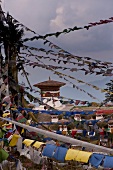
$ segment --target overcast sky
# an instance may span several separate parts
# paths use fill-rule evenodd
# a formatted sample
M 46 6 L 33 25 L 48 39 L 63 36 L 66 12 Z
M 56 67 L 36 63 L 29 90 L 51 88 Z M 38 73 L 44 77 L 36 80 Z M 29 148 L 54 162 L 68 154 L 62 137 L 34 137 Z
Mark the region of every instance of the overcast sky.
M 61 31 L 65 28 L 88 25 L 88 23 L 98 21 L 102 19 L 108 19 L 113 16 L 113 0 L 83 0 L 2 0 L 2 6 L 5 11 L 9 11 L 10 14 L 25 25 L 38 33 L 42 35 L 53 32 Z M 58 38 L 53 37 L 48 39 L 52 41 L 52 42 L 73 54 L 81 56 L 88 56 L 95 59 L 99 59 L 103 61 L 109 61 L 113 62 L 113 23 L 103 25 L 94 27 L 89 30 L 81 30 L 77 31 L 64 35 L 62 35 Z M 51 72 L 40 69 L 26 69 L 32 73 L 30 77 L 31 82 L 35 84 L 35 83 L 46 80 L 50 75 L 52 79 L 56 79 L 61 81 L 65 81 L 58 78 L 53 74 Z M 105 78 L 101 76 L 90 75 L 92 76 L 86 76 L 82 73 L 77 72 L 74 76 L 85 81 L 90 82 L 94 80 L 100 80 Z M 74 93 L 73 88 L 71 93 Z M 98 93 L 99 96 L 102 93 Z M 84 93 L 82 96 L 84 99 Z M 77 96 L 81 98 L 81 94 L 80 96 Z

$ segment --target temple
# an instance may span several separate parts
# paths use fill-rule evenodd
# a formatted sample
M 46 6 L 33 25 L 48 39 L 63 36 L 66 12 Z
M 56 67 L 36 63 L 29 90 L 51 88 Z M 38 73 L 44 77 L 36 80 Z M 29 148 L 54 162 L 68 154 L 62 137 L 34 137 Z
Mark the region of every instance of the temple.
M 65 83 L 57 81 L 51 80 L 49 76 L 49 80 L 42 82 L 39 83 L 34 85 L 36 87 L 40 89 L 41 91 L 41 97 L 43 101 L 43 105 L 39 105 L 41 106 L 35 108 L 35 109 L 40 110 L 46 110 L 44 109 L 48 107 L 45 106 L 50 106 L 58 110 L 62 110 L 66 108 L 66 105 L 62 104 L 60 101 L 60 88 L 65 85 Z
M 65 83 L 57 81 L 51 80 L 49 76 L 49 80 L 36 84 L 34 86 L 39 88 L 41 91 L 41 97 L 44 98 L 56 97 L 60 97 L 60 88 L 65 85 Z

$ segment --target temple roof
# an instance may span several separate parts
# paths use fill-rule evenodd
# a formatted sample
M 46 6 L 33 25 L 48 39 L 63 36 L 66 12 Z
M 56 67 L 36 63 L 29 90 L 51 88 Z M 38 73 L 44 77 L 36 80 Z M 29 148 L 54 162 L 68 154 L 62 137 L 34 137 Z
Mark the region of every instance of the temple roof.
M 42 87 L 47 86 L 45 87 L 49 86 L 53 86 L 56 87 L 54 86 L 59 87 L 64 86 L 66 83 L 61 82 L 57 81 L 51 80 L 49 76 L 49 80 L 35 84 L 34 85 L 34 86 L 39 88 Z

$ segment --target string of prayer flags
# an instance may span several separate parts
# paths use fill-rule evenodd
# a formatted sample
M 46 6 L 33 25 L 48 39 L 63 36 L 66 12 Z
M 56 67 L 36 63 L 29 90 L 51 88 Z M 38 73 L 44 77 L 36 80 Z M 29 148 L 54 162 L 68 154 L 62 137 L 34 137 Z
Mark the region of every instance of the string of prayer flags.
M 113 22 L 113 17 L 109 17 L 111 18 L 103 20 L 101 19 L 100 21 L 96 22 L 91 22 L 87 25 L 83 27 L 79 27 L 75 26 L 73 28 L 69 28 L 62 30 L 64 31 L 54 33 L 50 33 L 43 36 L 40 35 L 36 38 L 40 39 L 38 38 L 45 39 L 48 37 L 52 36 L 56 36 L 57 37 L 63 33 L 65 33 L 63 34 L 69 33 L 73 31 L 80 30 L 85 28 L 85 29 L 89 30 L 89 28 L 96 26 L 102 25 L 103 24 L 107 24 Z M 27 27 L 23 24 L 21 23 L 11 15 L 9 15 L 12 20 L 13 18 L 13 22 L 16 23 L 17 23 L 21 26 L 24 27 L 26 31 L 32 32 L 34 34 L 38 34 L 36 32 Z M 48 41 L 47 39 L 46 41 Z
M 85 82 L 81 80 L 79 80 L 73 77 L 62 73 L 57 71 L 53 72 L 58 75 L 60 75 L 68 77 L 75 80 L 79 83 L 83 83 L 89 86 L 90 86 L 96 90 L 101 90 L 101 92 L 106 92 L 110 94 L 113 94 L 113 92 L 111 92 L 107 90 L 105 90 L 93 85 Z M 71 83 L 73 84 L 72 81 Z M 51 70 L 53 70 L 52 68 Z M 67 80 L 66 78 L 65 80 Z M 75 86 L 75 85 L 74 84 L 74 86 Z
M 79 69 L 75 68 L 72 68 L 61 66 L 45 65 L 54 69 L 71 70 L 69 71 L 73 72 L 81 71 L 85 72 L 85 76 L 87 74 L 93 74 L 91 73 L 98 75 L 102 74 L 103 76 L 107 75 L 105 76 L 112 76 L 113 72 L 112 74 L 113 69 L 109 69 L 110 70 L 109 73 L 107 68 L 107 70 L 99 71 L 95 71 L 93 67 L 92 66 L 93 70 L 92 71 L 91 67 L 89 71 L 88 69 L 90 68 L 80 68 L 81 69 L 77 68 Z M 42 60 L 38 60 L 42 58 L 51 60 L 55 62 L 57 61 L 55 60 L 58 60 L 58 64 L 60 64 L 61 61 L 65 64 L 68 63 L 68 62 L 69 61 L 60 60 L 58 59 L 54 59 L 50 57 L 47 57 L 35 55 L 32 53 L 32 55 L 30 54 L 31 56 L 35 56 L 35 60 L 36 58 L 40 63 L 41 61 Z M 31 66 L 33 66 L 33 68 L 37 66 L 40 67 L 42 67 L 43 69 L 44 65 L 42 65 L 37 62 L 32 61 L 24 57 L 24 58 L 26 61 L 26 63 L 24 64 Z M 73 62 L 69 62 L 74 64 L 74 65 L 76 64 L 81 67 L 82 66 L 84 66 L 83 62 L 82 64 Z M 95 68 L 97 68 L 96 66 Z
M 35 37 L 32 37 L 31 40 L 32 41 L 35 39 L 39 40 L 40 39 L 45 40 L 44 44 L 49 43 L 49 46 L 53 47 L 57 49 L 61 49 L 59 50 L 62 51 L 66 53 L 72 57 L 72 56 L 77 58 L 78 60 L 81 59 L 82 61 L 82 57 L 79 57 L 72 55 L 66 51 L 62 49 L 48 40 L 46 38 L 46 34 L 45 36 L 41 36 L 41 35 L 36 36 L 37 33 L 34 31 L 33 31 L 27 27 L 22 24 L 10 15 L 10 16 L 14 21 L 15 23 L 15 21 L 23 27 L 25 28 L 25 30 L 29 31 L 35 34 Z M 75 26 L 74 28 L 65 29 L 61 32 L 57 32 L 55 35 L 55 33 L 49 34 L 47 34 L 47 36 L 51 36 L 56 35 L 57 37 L 61 34 L 59 33 L 67 33 L 65 32 L 70 33 L 68 32 L 73 31 L 86 28 L 87 30 L 91 27 L 103 24 L 105 24 L 113 22 L 113 17 L 111 17 L 107 20 L 101 20 L 98 22 L 94 22 L 94 23 L 92 22 L 88 25 L 83 27 L 79 27 Z M 98 63 L 102 61 L 96 60 L 92 59 Z M 90 60 L 91 59 L 90 57 L 86 57 L 86 59 Z M 107 64 L 109 64 L 108 62 Z
M 47 40 L 46 40 L 45 44 L 49 42 L 49 47 L 50 45 L 52 49 L 53 47 L 60 50 L 58 51 L 61 52 L 62 52 L 66 54 L 68 58 L 66 59 L 70 59 L 75 57 L 78 61 L 81 61 L 83 60 L 84 62 L 85 63 L 89 62 L 84 60 L 83 59 L 83 57 L 76 56 L 73 55 L 66 51 L 55 45 L 51 42 Z M 112 22 L 112 18 L 113 18 L 112 16 L 111 18 L 108 19 L 110 20 L 100 20 L 100 22 L 92 23 L 90 23 L 89 27 L 92 27 L 94 25 L 98 25 L 107 23 Z M 24 27 L 25 27 L 25 29 L 34 33 L 35 35 L 36 33 L 22 24 L 11 16 L 11 15 L 8 14 L 8 15 L 10 18 L 11 19 L 15 22 L 14 23 L 16 22 L 17 23 Z M 36 40 L 41 39 L 45 39 L 45 36 L 38 35 L 37 37 L 36 34 L 34 38 L 33 36 L 31 39 L 31 40 L 38 39 Z M 103 64 L 101 61 L 92 59 L 89 57 L 84 57 L 85 59 L 89 60 L 93 60 L 97 63 L 96 64 L 100 63 Z M 106 62 L 106 64 L 104 61 L 104 65 L 106 65 L 106 66 L 112 63 L 109 62 Z M 75 30 L 82 29 L 75 26 L 74 28 Z M 67 31 L 67 29 L 66 29 L 62 32 L 69 32 L 69 30 Z M 45 51 L 45 49 L 41 49 L 39 50 Z M 107 74 L 108 73 L 104 74 L 107 75 Z M 109 73 L 109 74 L 113 75 L 110 73 Z M 73 30 L 72 28 L 71 30 Z M 53 33 L 52 34 L 53 36 Z
M 70 78 L 75 80 L 80 83 L 85 83 L 87 85 L 92 87 L 96 90 L 101 90 L 102 93 L 102 89 L 98 87 L 85 82 L 81 80 L 79 80 L 71 76 L 69 76 L 65 74 L 63 74 L 57 71 L 53 72 L 58 75 L 66 76 Z M 55 67 L 50 66 L 52 67 L 48 66 L 45 66 L 47 65 L 43 64 L 43 68 L 44 66 L 45 68 L 50 70 L 53 71 L 54 68 L 56 68 L 57 67 Z M 37 65 L 42 67 L 42 65 L 40 65 L 36 63 L 35 62 L 35 67 Z M 104 92 L 107 92 L 111 94 L 113 92 L 105 91 L 104 89 Z M 90 97 L 92 96 L 91 94 Z M 57 69 L 58 68 L 59 68 L 58 66 Z M 66 78 L 65 80 L 67 80 Z M 33 64 L 34 66 L 34 63 Z M 31 65 L 31 64 L 30 63 L 30 65 Z M 49 68 L 48 68 L 48 67 L 49 67 Z
M 31 53 L 26 55 L 27 57 L 31 55 L 36 56 L 36 54 L 34 55 L 30 50 L 45 52 L 46 54 L 50 54 L 54 56 L 57 56 L 59 60 L 60 56 L 61 57 L 64 59 L 65 58 L 68 60 L 64 61 L 63 60 L 64 64 L 69 63 L 71 63 L 70 59 L 77 59 L 78 62 L 82 61 L 81 62 L 83 63 L 78 63 L 78 66 L 87 65 L 89 67 L 89 71 L 92 71 L 93 72 L 95 68 L 102 69 L 100 68 L 108 69 L 108 65 L 110 69 L 109 68 L 109 73 L 108 70 L 106 74 L 109 74 L 112 70 L 112 66 L 111 64 L 113 63 L 107 62 L 98 61 L 91 58 L 89 60 L 89 57 L 81 57 L 70 54 L 72 53 L 68 53 L 68 56 L 66 52 L 67 51 L 62 50 L 62 54 L 61 52 L 55 53 L 55 52 L 50 50 L 48 51 L 47 51 L 44 49 L 43 48 L 39 49 L 35 47 L 31 47 L 24 45 L 23 48 L 28 49 L 29 49 L 28 52 Z M 83 59 L 82 58 L 88 59 L 88 61 Z M 94 64 L 93 59 L 95 62 Z M 73 62 L 72 62 L 73 64 L 75 63 Z M 53 60 L 55 60 L 54 58 Z M 90 61 L 91 59 L 92 61 Z M 97 73 L 98 75 L 98 72 Z

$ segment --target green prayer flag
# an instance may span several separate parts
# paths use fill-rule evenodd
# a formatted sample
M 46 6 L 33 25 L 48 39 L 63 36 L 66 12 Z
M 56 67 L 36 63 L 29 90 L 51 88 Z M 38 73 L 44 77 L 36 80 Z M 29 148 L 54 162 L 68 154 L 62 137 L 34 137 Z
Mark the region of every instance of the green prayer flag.
M 4 144 L 5 146 L 9 146 L 9 142 L 5 137 L 4 139 Z
M 5 133 L 0 129 L 0 138 L 4 138 L 3 137 Z
M 0 163 L 5 160 L 7 160 L 7 159 L 9 155 L 4 149 L 0 149 Z

